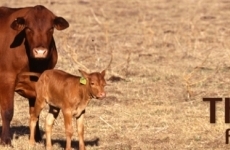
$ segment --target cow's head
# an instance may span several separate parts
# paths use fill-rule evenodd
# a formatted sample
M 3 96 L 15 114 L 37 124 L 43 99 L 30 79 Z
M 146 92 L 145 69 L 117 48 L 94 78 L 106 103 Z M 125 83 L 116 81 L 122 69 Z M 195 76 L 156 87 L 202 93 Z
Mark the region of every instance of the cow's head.
M 89 74 L 84 71 L 80 70 L 79 71 L 86 80 L 86 82 L 89 82 L 84 84 L 87 84 L 89 87 L 89 91 L 90 95 L 98 99 L 104 99 L 102 98 L 106 97 L 106 93 L 104 89 L 105 85 L 106 87 L 106 82 L 104 78 L 105 76 L 105 70 L 100 73 L 101 72 L 94 72 Z
M 35 58 L 46 58 L 50 56 L 50 50 L 53 38 L 54 27 L 58 30 L 61 30 L 66 29 L 69 25 L 69 24 L 64 18 L 55 16 L 54 14 L 43 6 L 36 6 L 34 7 L 33 7 L 27 12 L 25 16 L 16 18 L 11 24 L 11 28 L 18 31 L 23 31 L 24 33 L 27 44 L 28 49 L 30 57 Z

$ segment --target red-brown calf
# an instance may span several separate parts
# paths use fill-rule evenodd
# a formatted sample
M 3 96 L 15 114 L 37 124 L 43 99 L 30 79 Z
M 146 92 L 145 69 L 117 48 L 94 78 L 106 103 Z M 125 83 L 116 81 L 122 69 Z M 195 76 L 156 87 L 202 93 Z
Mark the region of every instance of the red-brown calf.
M 46 123 L 45 127 L 46 131 L 46 149 L 52 149 L 51 138 L 52 127 L 55 119 L 56 119 L 61 108 L 63 113 L 66 135 L 66 149 L 69 150 L 71 149 L 71 138 L 73 134 L 72 121 L 72 117 L 75 117 L 77 120 L 77 126 L 79 138 L 79 150 L 85 150 L 84 137 L 84 127 L 83 123 L 84 115 L 84 111 L 90 99 L 94 98 L 103 99 L 106 95 L 104 89 L 106 82 L 104 78 L 105 74 L 105 70 L 100 73 L 98 72 L 91 73 L 89 74 L 83 71 L 79 70 L 82 76 L 82 77 L 72 75 L 60 70 L 48 70 L 41 74 L 35 86 L 36 96 L 35 108 L 34 113 L 31 114 L 30 119 L 30 144 L 34 144 L 35 140 L 34 141 L 35 126 L 39 115 L 41 111 L 44 107 L 47 102 L 50 106 L 50 109 L 46 119 Z

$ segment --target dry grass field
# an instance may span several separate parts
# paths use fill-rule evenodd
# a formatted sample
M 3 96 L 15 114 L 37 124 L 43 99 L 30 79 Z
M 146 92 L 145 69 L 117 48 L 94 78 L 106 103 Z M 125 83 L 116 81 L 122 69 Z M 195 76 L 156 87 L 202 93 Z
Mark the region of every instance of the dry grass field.
M 203 102 L 203 97 L 230 97 L 230 0 L 125 0 L 67 0 L 63 1 L 53 0 L 23 0 L 19 1 L 10 0 L 0 2 L 2 6 L 16 7 L 29 6 L 39 4 L 45 5 L 57 15 L 64 17 L 69 21 L 70 27 L 62 32 L 55 31 L 56 44 L 58 48 L 59 58 L 56 68 L 61 69 L 73 74 L 79 75 L 78 68 L 88 71 L 101 71 L 107 67 L 112 56 L 113 60 L 107 71 L 106 79 L 108 84 L 106 88 L 107 96 L 103 101 L 93 99 L 86 109 L 85 130 L 85 141 L 87 150 L 203 150 L 218 150 L 229 149 L 230 145 L 225 144 L 225 130 L 230 128 L 230 124 L 226 124 L 224 118 L 224 100 L 217 103 L 216 115 L 217 119 L 215 124 L 209 123 L 209 102 Z M 21 150 L 32 149 L 36 150 L 45 149 L 43 142 L 38 144 L 31 149 L 28 144 L 29 131 L 28 126 L 29 116 L 28 101 L 16 94 L 15 99 L 15 113 L 11 124 L 13 143 L 13 147 L 0 147 L 1 150 L 9 150 L 14 149 Z M 54 150 L 65 149 L 65 134 L 62 113 L 55 122 L 52 135 Z M 44 135 L 44 122 L 47 112 L 47 107 L 42 112 L 40 119 L 40 128 Z M 78 144 L 77 134 L 75 132 L 72 143 L 72 147 L 77 150 Z

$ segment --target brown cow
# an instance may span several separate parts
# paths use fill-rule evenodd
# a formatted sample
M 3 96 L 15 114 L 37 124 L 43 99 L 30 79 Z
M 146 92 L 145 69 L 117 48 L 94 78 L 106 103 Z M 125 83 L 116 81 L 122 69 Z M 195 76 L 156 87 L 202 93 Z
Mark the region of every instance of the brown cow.
M 34 7 L 14 8 L 0 7 L 0 84 L 0 102 L 2 123 L 1 144 L 11 144 L 10 127 L 10 123 L 12 119 L 14 110 L 14 95 L 15 87 L 17 87 L 16 82 L 15 84 L 17 74 L 21 72 L 27 71 L 31 71 L 41 73 L 45 70 L 53 68 L 56 64 L 57 60 L 57 52 L 53 36 L 54 28 L 58 30 L 62 30 L 68 27 L 69 25 L 67 21 L 64 18 L 55 16 L 52 12 L 43 6 L 38 5 Z M 29 99 L 30 113 L 32 113 L 34 108 L 35 99 Z M 35 137 L 36 141 L 40 141 L 41 137 L 39 131 L 38 124 L 36 127 L 36 135 Z M 22 92 L 23 88 L 21 91 L 18 87 L 17 89 Z
M 41 75 L 35 85 L 36 96 L 35 109 L 30 118 L 30 134 L 31 132 L 30 140 L 30 144 L 34 144 L 34 138 L 35 126 L 39 115 L 41 111 L 44 107 L 47 102 L 50 106 L 49 114 L 47 115 L 45 129 L 46 127 L 46 149 L 52 149 L 51 138 L 52 127 L 55 119 L 56 119 L 61 108 L 64 117 L 64 121 L 66 134 L 66 149 L 69 150 L 71 149 L 71 138 L 73 134 L 72 121 L 73 115 L 77 120 L 77 126 L 79 138 L 79 150 L 85 150 L 84 137 L 83 139 L 84 131 L 84 127 L 83 123 L 84 115 L 84 111 L 88 103 L 91 98 L 96 98 L 103 99 L 106 95 L 104 89 L 106 82 L 104 78 L 105 74 L 105 70 L 100 73 L 98 72 L 91 73 L 89 74 L 83 71 L 79 70 L 83 77 L 75 76 L 60 70 L 45 70 Z

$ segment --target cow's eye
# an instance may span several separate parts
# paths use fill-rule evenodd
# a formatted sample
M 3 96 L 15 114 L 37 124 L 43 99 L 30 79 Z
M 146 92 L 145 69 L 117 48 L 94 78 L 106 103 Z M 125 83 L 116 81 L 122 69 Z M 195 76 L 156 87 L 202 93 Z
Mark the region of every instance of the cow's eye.
M 91 85 L 94 85 L 93 81 L 92 83 L 91 81 Z

